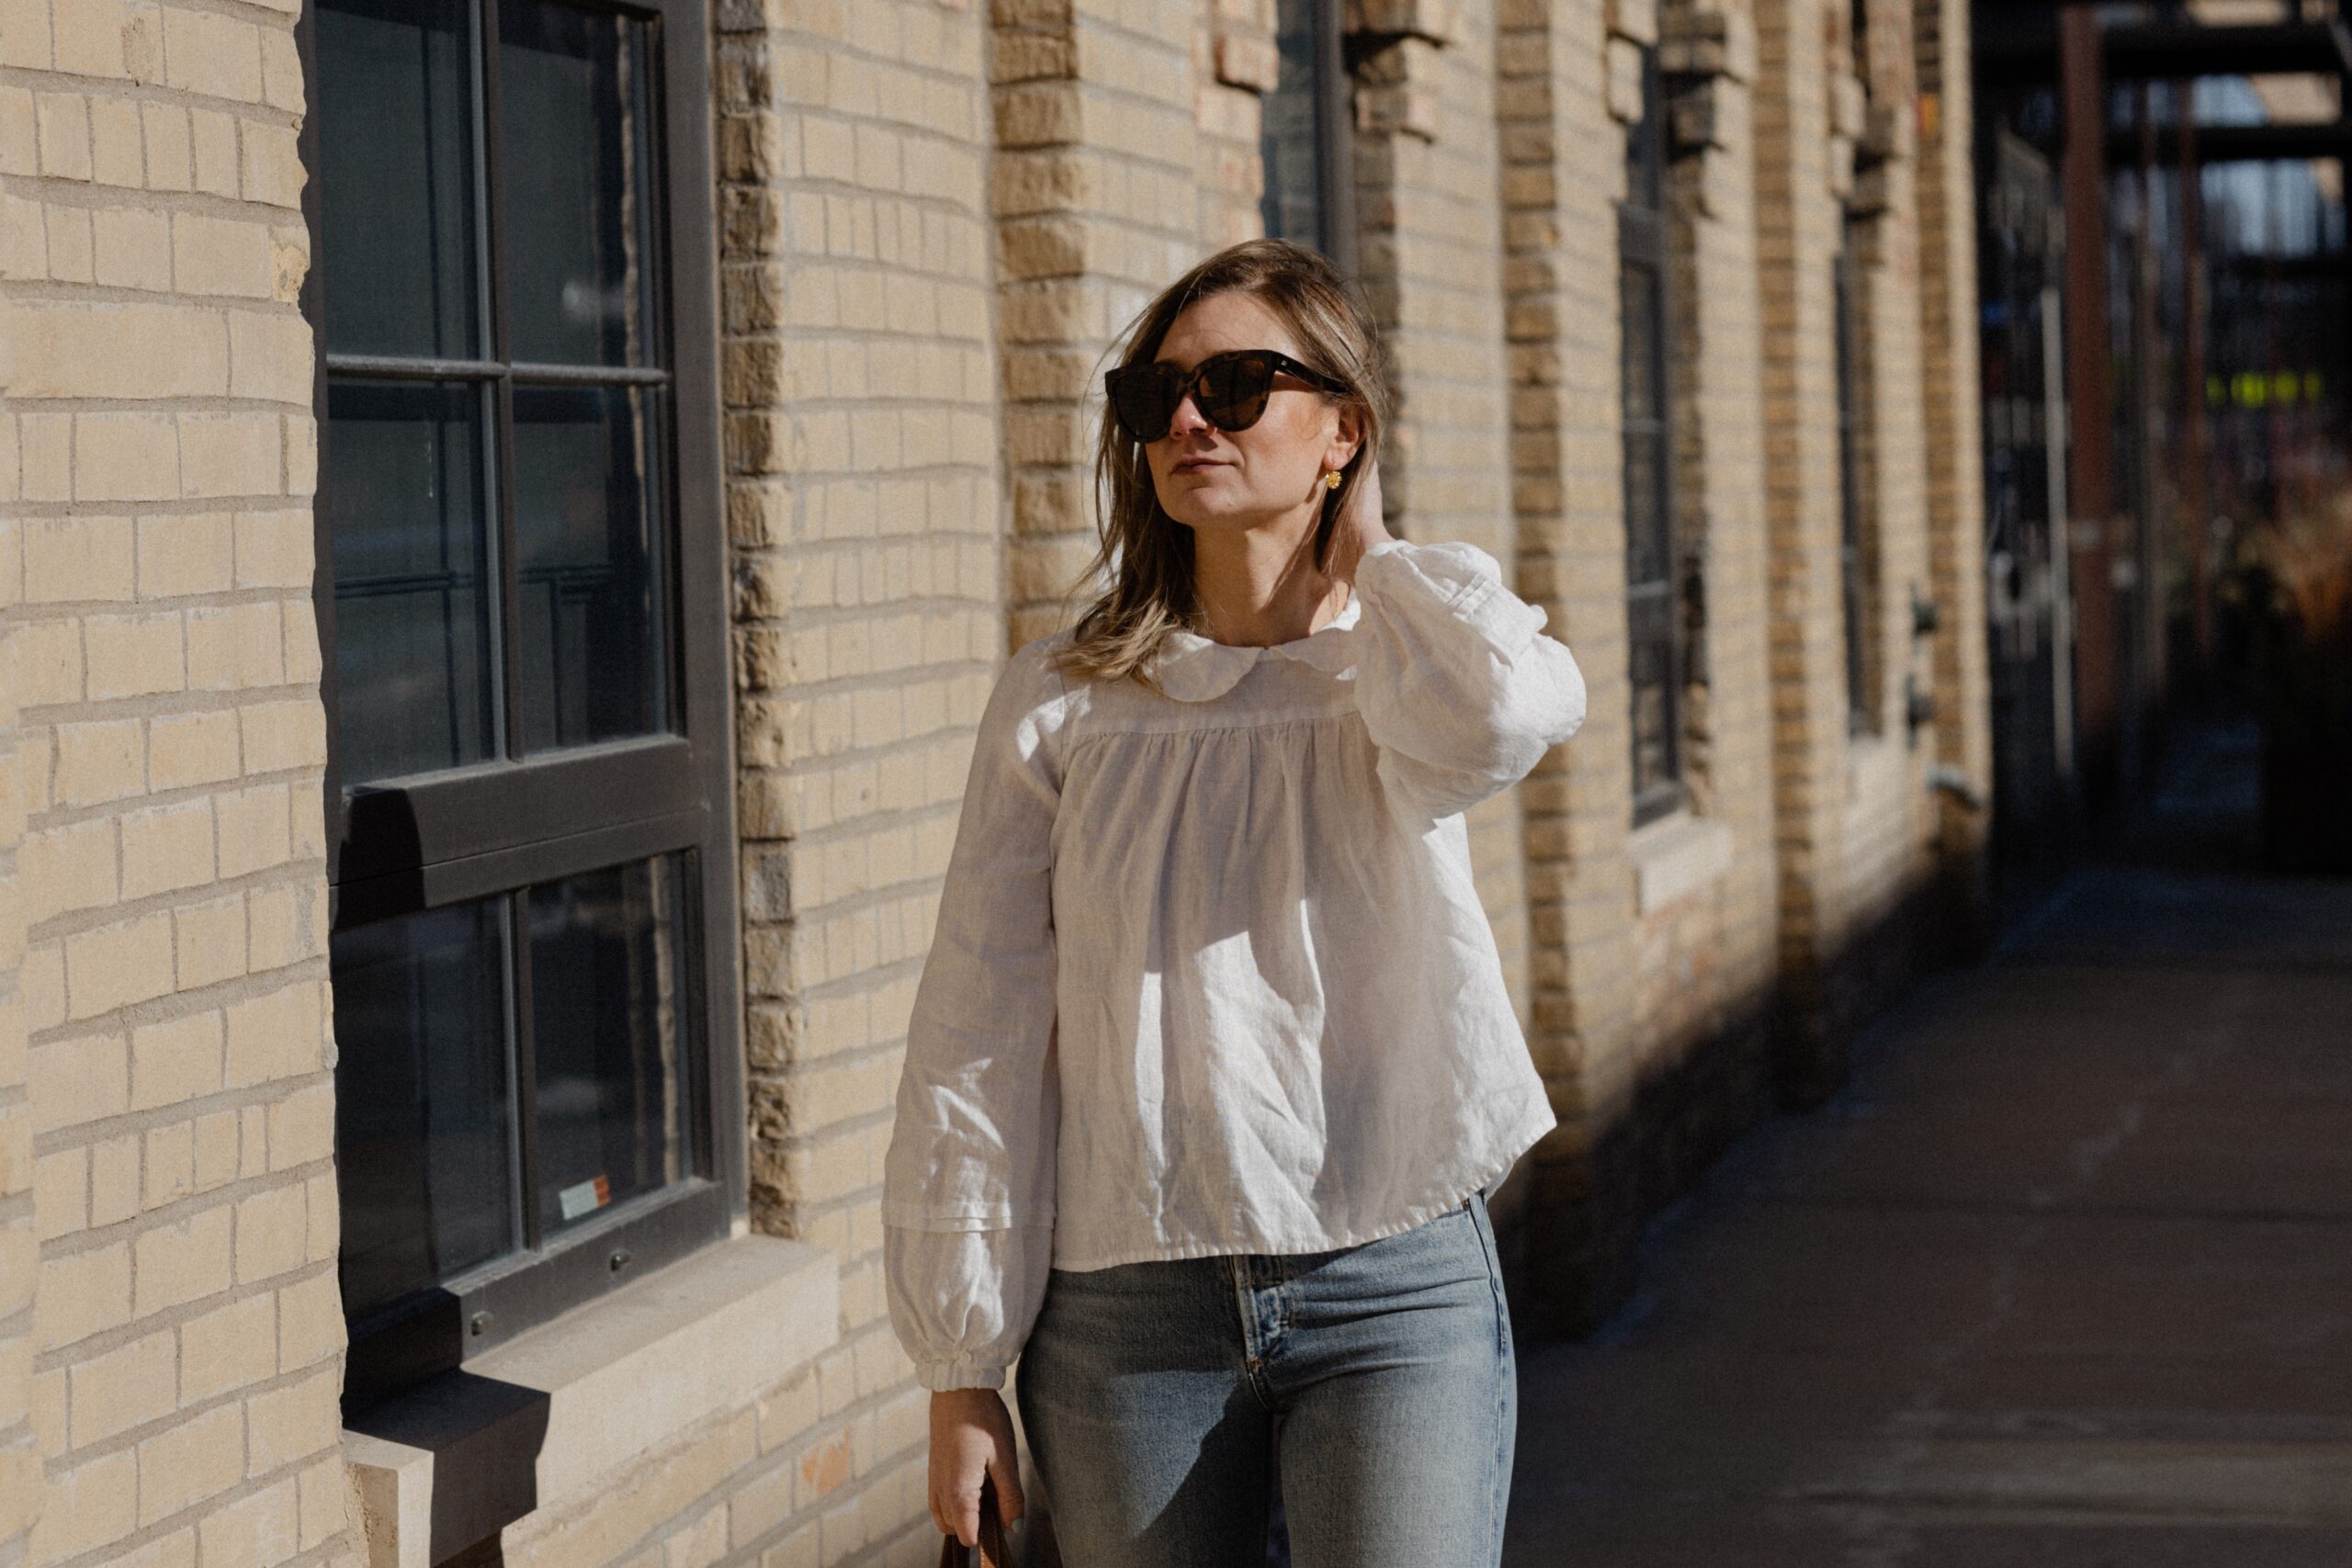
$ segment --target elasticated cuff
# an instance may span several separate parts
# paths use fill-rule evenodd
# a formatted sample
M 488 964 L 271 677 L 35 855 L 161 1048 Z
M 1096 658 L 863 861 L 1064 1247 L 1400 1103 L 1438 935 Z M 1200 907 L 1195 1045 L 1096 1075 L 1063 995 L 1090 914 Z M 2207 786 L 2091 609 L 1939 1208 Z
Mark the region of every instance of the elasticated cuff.
M 944 1392 L 962 1388 L 1001 1389 L 1005 1380 L 1006 1365 L 963 1359 L 915 1363 L 916 1378 L 921 1386 L 932 1392 Z

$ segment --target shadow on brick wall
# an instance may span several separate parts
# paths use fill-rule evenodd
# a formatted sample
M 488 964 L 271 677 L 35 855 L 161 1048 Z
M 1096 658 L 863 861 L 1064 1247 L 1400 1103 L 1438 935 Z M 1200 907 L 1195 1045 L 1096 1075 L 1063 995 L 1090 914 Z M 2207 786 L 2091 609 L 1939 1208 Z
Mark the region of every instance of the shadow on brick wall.
M 1818 966 L 1726 1003 L 1720 1023 L 1644 1077 L 1618 1121 L 1596 1132 L 1585 1158 L 1521 1168 L 1498 1222 L 1513 1325 L 1527 1338 L 1575 1338 L 1600 1328 L 1632 1297 L 1647 1225 L 1749 1130 L 1777 1111 L 1816 1108 L 1846 1084 L 1854 1043 L 1874 1020 L 1929 972 L 1981 953 L 1989 934 L 1978 920 L 1952 913 L 1973 906 L 1945 881 L 1928 879 L 1866 924 Z

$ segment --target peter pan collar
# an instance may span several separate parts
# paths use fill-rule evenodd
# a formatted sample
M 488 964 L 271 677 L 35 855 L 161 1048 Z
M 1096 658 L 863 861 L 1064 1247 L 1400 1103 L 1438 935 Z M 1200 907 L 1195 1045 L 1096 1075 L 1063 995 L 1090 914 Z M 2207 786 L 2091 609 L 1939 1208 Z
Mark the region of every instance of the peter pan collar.
M 1206 702 L 1223 695 L 1261 661 L 1273 658 L 1295 660 L 1335 675 L 1355 663 L 1352 631 L 1361 616 L 1361 592 L 1352 589 L 1347 604 L 1329 624 L 1307 637 L 1264 648 L 1223 644 L 1182 627 L 1170 632 L 1152 661 L 1151 673 L 1165 694 L 1181 702 Z

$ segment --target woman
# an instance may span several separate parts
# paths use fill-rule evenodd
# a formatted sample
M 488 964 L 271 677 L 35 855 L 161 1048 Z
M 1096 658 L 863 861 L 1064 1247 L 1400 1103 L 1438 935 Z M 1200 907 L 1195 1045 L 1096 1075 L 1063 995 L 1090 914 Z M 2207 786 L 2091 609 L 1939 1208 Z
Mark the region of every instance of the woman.
M 894 1328 L 931 1399 L 930 1507 L 943 1529 L 973 1543 L 984 1472 L 1010 1521 L 1023 1511 L 1012 1421 L 999 1391 L 1016 1355 L 1023 1422 L 1069 1568 L 1227 1567 L 1262 1560 L 1274 1446 L 1297 1568 L 1495 1563 L 1516 1432 L 1515 1360 L 1485 1194 L 1555 1121 L 1528 1055 L 1471 875 L 1463 810 L 1511 784 L 1582 721 L 1585 686 L 1573 657 L 1474 546 L 1400 542 L 1384 525 L 1376 460 L 1385 403 L 1373 325 L 1328 262 L 1289 243 L 1260 240 L 1216 254 L 1170 288 L 1137 320 L 1110 383 L 1097 459 L 1109 506 L 1094 566 L 1113 585 L 1072 626 L 1019 649 L 985 705 L 931 950 L 916 992 L 884 1184 L 886 1292 Z

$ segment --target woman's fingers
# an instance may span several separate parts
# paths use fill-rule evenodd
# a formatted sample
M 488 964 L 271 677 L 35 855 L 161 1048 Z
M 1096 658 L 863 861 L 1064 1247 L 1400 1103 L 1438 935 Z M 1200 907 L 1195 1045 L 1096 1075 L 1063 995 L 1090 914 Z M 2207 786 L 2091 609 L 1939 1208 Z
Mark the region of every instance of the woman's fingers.
M 952 1534 L 966 1547 L 977 1545 L 979 1527 L 983 1476 L 992 1471 L 998 1475 L 1000 1498 L 1003 1496 L 1002 1471 L 985 1457 L 984 1450 L 968 1450 L 968 1472 L 953 1477 L 945 1498 L 933 1498 L 933 1514 L 944 1533 Z M 1016 1516 L 1000 1502 L 1000 1516 L 1008 1521 Z
M 1013 1455 L 1009 1436 L 988 1468 L 995 1480 L 1000 1518 L 1008 1525 L 1019 1519 L 1024 1511 L 1025 1505 L 1019 1480 L 1017 1458 Z
M 967 1548 L 978 1543 L 984 1478 L 994 1477 L 999 1517 L 1008 1525 L 1022 1517 L 1025 1506 L 1018 1473 L 1017 1452 L 1011 1416 L 1001 1398 L 935 1404 L 930 1508 L 936 1526 Z

